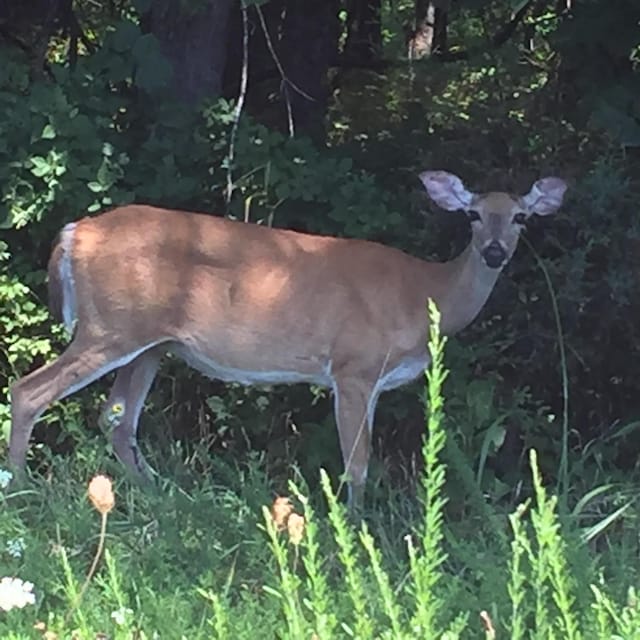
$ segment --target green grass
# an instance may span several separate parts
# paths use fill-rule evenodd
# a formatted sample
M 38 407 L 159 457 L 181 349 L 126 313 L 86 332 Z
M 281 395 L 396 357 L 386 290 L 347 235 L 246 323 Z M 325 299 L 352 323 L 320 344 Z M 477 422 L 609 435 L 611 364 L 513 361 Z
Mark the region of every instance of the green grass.
M 460 461 L 460 452 L 445 431 L 443 340 L 434 327 L 430 343 L 434 363 L 427 374 L 427 417 L 423 453 L 425 473 L 413 494 L 397 489 L 371 503 L 362 523 L 355 523 L 338 500 L 330 477 L 321 472 L 321 491 L 311 495 L 298 477 L 290 486 L 290 505 L 275 519 L 271 508 L 274 496 L 260 460 L 250 460 L 215 476 L 184 469 L 179 483 L 164 479 L 157 489 L 144 491 L 122 479 L 115 482 L 115 507 L 103 518 L 87 499 L 87 481 L 108 463 L 87 453 L 72 459 L 54 458 L 48 477 L 35 477 L 27 488 L 0 493 L 0 576 L 15 576 L 33 583 L 36 603 L 0 613 L 0 638 L 41 638 L 44 628 L 59 638 L 189 638 L 381 638 L 462 638 L 561 639 L 640 638 L 640 606 L 636 596 L 638 543 L 629 486 L 593 488 L 566 513 L 558 506 L 566 503 L 546 490 L 535 451 L 530 453 L 530 492 L 511 513 L 476 490 L 466 505 L 447 504 L 447 485 L 453 471 L 471 486 L 475 475 Z M 99 559 L 94 575 L 89 570 L 97 554 Z M 588 506 L 598 499 L 598 509 L 589 512 Z M 106 519 L 105 536 L 101 536 L 102 518 Z

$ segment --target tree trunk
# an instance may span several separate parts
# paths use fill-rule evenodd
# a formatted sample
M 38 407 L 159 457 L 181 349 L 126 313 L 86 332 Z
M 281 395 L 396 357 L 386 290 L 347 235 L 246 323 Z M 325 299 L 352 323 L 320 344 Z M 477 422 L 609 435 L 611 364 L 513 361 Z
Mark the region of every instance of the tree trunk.
M 191 5 L 180 0 L 157 0 L 152 3 L 149 23 L 151 32 L 158 38 L 162 52 L 170 62 L 173 70 L 172 85 L 177 94 L 187 102 L 192 104 L 207 96 L 217 96 L 221 93 L 223 75 L 226 61 L 227 27 L 229 13 L 233 0 L 208 0 Z
M 381 20 L 381 0 L 347 0 L 347 37 L 344 52 L 345 61 L 360 65 L 367 65 L 381 57 L 382 49 Z
M 415 27 L 410 36 L 408 44 L 409 56 L 413 59 L 419 59 L 437 53 L 446 53 L 448 47 L 447 36 L 448 14 L 451 2 L 447 0 L 416 0 L 415 9 Z

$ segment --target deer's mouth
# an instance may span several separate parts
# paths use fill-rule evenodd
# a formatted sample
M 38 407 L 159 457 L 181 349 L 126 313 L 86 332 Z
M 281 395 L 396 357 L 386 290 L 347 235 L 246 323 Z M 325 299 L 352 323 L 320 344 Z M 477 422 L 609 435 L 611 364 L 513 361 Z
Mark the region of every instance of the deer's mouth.
M 482 257 L 489 268 L 498 269 L 504 265 L 508 258 L 506 251 L 498 241 L 494 240 L 484 247 L 481 253 Z

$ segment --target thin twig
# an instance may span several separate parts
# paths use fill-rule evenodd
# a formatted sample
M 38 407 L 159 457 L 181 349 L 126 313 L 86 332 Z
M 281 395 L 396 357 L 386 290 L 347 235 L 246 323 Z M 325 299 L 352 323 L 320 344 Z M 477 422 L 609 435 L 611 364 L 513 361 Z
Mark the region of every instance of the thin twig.
M 256 5 L 256 10 L 258 14 L 267 46 L 275 63 L 281 78 L 281 83 L 282 91 L 285 97 L 285 101 L 287 110 L 288 122 L 288 128 L 290 137 L 294 137 L 295 133 L 295 129 L 291 104 L 289 96 L 289 87 L 295 91 L 305 99 L 315 102 L 315 99 L 303 90 L 288 78 L 273 45 L 264 17 L 260 7 Z
M 233 182 L 233 164 L 235 157 L 235 143 L 240 120 L 245 100 L 248 82 L 248 50 L 249 34 L 247 14 L 247 8 L 244 0 L 242 0 L 241 6 L 243 30 L 243 60 L 241 76 L 240 89 L 237 102 L 234 110 L 233 123 L 230 139 L 229 147 L 227 173 L 227 184 L 225 196 L 226 203 L 228 208 L 230 203 L 234 187 Z
M 67 612 L 65 619 L 65 623 L 68 622 L 71 616 L 78 607 L 82 599 L 95 572 L 103 551 L 106 533 L 106 526 L 108 513 L 105 512 L 101 514 L 101 525 L 98 546 L 91 565 L 83 584 L 73 604 Z

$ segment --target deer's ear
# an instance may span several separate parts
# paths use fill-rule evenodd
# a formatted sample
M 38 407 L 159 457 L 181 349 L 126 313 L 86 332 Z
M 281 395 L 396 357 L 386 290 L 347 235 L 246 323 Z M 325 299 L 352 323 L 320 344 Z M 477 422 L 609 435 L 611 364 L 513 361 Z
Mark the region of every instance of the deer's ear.
M 473 199 L 473 194 L 466 189 L 460 178 L 450 173 L 443 171 L 425 171 L 419 176 L 429 195 L 434 202 L 444 209 L 449 211 L 464 210 L 468 209 Z
M 561 206 L 564 194 L 567 188 L 567 184 L 562 179 L 555 177 L 548 177 L 537 181 L 532 187 L 530 192 L 522 198 L 522 199 L 530 215 L 534 213 L 543 216 L 552 214 Z

